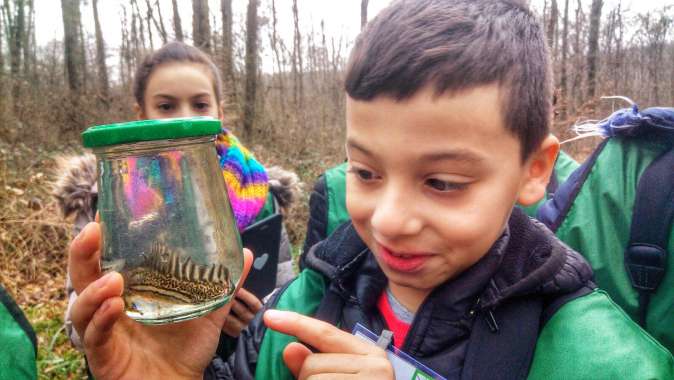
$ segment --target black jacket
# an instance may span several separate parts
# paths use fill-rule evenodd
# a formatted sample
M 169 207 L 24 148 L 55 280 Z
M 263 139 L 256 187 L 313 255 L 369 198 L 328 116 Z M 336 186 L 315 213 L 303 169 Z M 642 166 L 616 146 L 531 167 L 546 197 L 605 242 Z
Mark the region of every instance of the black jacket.
M 594 286 L 591 281 L 592 271 L 584 259 L 561 242 L 543 225 L 526 216 L 521 210 L 514 209 L 506 230 L 482 259 L 457 277 L 436 288 L 423 303 L 416 314 L 402 350 L 449 379 L 464 377 L 467 372 L 478 372 L 487 359 L 475 354 L 478 332 L 487 329 L 495 334 L 507 334 L 533 342 L 520 350 L 506 348 L 504 356 L 511 351 L 515 359 L 528 356 L 521 368 L 510 371 L 526 376 L 539 330 L 553 312 L 566 301 L 589 292 Z M 311 249 L 306 258 L 307 269 L 319 272 L 329 280 L 329 285 L 315 317 L 339 324 L 345 331 L 352 331 L 357 322 L 378 334 L 387 327 L 375 304 L 388 282 L 371 253 L 357 235 L 351 224 L 344 224 L 326 240 Z M 259 313 L 240 338 L 235 352 L 225 360 L 228 353 L 222 351 L 209 368 L 205 378 L 224 379 L 253 379 L 258 354 L 266 329 Z M 283 293 L 283 289 L 264 307 L 272 309 Z M 524 314 L 535 315 L 527 323 Z M 533 313 L 526 311 L 532 308 L 539 308 Z M 464 372 L 464 365 L 471 368 Z

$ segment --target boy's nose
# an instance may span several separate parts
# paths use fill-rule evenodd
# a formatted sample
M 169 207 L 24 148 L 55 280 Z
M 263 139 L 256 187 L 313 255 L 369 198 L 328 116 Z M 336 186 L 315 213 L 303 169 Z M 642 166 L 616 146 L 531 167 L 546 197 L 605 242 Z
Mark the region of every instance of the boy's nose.
M 422 227 L 422 223 L 416 211 L 416 206 L 414 197 L 409 197 L 396 190 L 390 190 L 382 194 L 376 201 L 373 213 L 371 219 L 371 224 L 376 233 L 384 237 L 392 239 L 402 236 L 407 236 L 419 233 Z

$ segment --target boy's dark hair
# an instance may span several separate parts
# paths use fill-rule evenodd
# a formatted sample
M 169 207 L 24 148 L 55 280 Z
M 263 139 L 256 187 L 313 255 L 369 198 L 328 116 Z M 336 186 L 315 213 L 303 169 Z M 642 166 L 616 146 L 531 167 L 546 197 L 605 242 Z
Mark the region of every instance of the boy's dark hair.
M 178 41 L 173 41 L 164 45 L 159 49 L 147 55 L 137 69 L 133 84 L 133 91 L 134 97 L 138 105 L 142 108 L 144 107 L 144 96 L 149 78 L 154 69 L 162 64 L 172 62 L 188 62 L 202 64 L 208 68 L 212 76 L 213 84 L 216 100 L 219 104 L 221 97 L 222 86 L 219 71 L 209 56 L 197 48 Z
M 380 95 L 390 96 L 398 100 L 408 99 L 425 86 L 432 85 L 437 96 L 449 92 L 455 92 L 481 85 L 497 83 L 505 90 L 502 107 L 505 127 L 521 140 L 521 159 L 526 159 L 549 133 L 550 123 L 552 89 L 549 56 L 543 31 L 536 17 L 521 1 L 489 0 L 398 0 L 385 9 L 368 24 L 357 40 L 351 54 L 345 80 L 345 89 L 350 97 L 357 100 L 370 100 Z

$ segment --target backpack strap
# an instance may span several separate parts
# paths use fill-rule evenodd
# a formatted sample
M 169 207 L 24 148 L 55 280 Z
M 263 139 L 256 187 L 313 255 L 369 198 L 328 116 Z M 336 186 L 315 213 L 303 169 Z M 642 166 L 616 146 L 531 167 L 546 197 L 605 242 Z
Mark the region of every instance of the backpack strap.
M 543 302 L 541 298 L 528 297 L 514 300 L 491 311 L 486 311 L 477 315 L 472 327 L 461 377 L 462 380 L 501 379 L 526 379 L 532 360 L 539 332 L 539 323 L 543 308 Z
M 539 209 L 537 213 L 537 219 L 546 225 L 551 231 L 555 232 L 563 222 L 588 176 L 591 172 L 597 159 L 610 139 L 605 139 L 594 151 L 581 166 L 576 169 L 563 183 L 558 186 L 551 199 L 545 202 Z
M 480 313 L 474 322 L 469 341 L 461 379 L 466 380 L 497 379 L 526 379 L 532 362 L 539 334 L 545 325 L 558 309 L 568 302 L 593 292 L 594 284 L 590 283 L 575 291 L 549 300 L 538 297 L 529 297 L 516 299 L 491 311 Z
M 674 149 L 670 149 L 655 159 L 646 169 L 640 178 L 637 189 L 630 231 L 630 239 L 624 254 L 626 269 L 632 284 L 639 294 L 639 323 L 643 327 L 646 321 L 646 314 L 651 294 L 655 292 L 664 276 L 666 268 L 667 254 L 666 250 L 674 213 Z

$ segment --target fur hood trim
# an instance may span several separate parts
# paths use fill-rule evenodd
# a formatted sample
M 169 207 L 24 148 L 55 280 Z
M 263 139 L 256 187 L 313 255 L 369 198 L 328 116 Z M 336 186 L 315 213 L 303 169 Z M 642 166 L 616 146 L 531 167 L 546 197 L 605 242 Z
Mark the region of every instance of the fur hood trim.
M 56 158 L 57 165 L 54 174 L 54 179 L 52 194 L 56 199 L 63 217 L 68 217 L 72 215 L 87 215 L 92 221 L 98 194 L 96 184 L 97 176 L 95 155 L 89 153 L 81 155 L 60 156 Z M 269 188 L 284 214 L 298 198 L 302 190 L 302 185 L 296 173 L 272 165 L 267 170 L 269 181 Z

